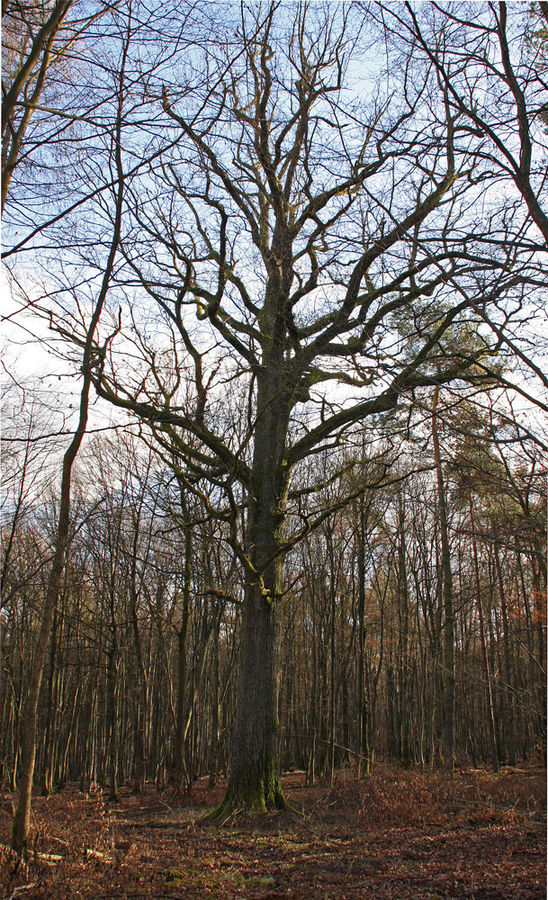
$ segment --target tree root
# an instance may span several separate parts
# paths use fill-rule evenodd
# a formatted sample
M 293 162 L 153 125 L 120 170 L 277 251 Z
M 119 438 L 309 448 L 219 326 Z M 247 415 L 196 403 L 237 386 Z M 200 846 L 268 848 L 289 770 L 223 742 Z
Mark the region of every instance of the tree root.
M 277 803 L 268 805 L 264 802 L 254 802 L 229 795 L 215 808 L 198 819 L 196 824 L 224 826 L 228 821 L 232 822 L 241 819 L 263 816 L 273 812 L 287 813 L 302 818 L 302 813 L 297 809 L 287 802 L 283 794 L 279 794 L 276 799 Z

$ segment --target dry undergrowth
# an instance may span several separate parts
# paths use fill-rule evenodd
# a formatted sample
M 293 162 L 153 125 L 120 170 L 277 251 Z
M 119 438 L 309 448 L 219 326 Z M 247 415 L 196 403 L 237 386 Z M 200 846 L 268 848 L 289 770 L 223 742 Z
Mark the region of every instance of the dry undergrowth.
M 452 778 L 445 773 L 416 771 L 404 772 L 395 768 L 385 768 L 364 783 L 361 794 L 362 800 L 360 815 L 363 822 L 374 825 L 417 825 L 516 824 L 538 819 L 544 812 L 543 796 L 539 795 L 538 782 L 527 772 L 514 769 L 504 770 L 499 776 L 483 771 L 460 772 Z
M 506 769 L 497 775 L 484 771 L 462 771 L 451 780 L 441 772 L 403 771 L 397 767 L 379 766 L 371 777 L 358 782 L 349 770 L 338 773 L 335 783 L 305 787 L 303 772 L 283 776 L 289 802 L 302 812 L 301 816 L 279 813 L 233 822 L 222 828 L 198 825 L 202 814 L 222 799 L 223 783 L 210 792 L 205 778 L 195 784 L 190 797 L 158 793 L 149 786 L 143 796 L 133 796 L 127 788 L 116 805 L 107 803 L 98 787 L 85 796 L 72 786 L 51 797 L 34 799 L 29 864 L 20 867 L 8 847 L 14 796 L 2 795 L 0 820 L 0 896 L 17 900 L 80 898 L 134 900 L 187 897 L 202 898 L 354 898 L 362 900 L 398 900 L 430 898 L 485 900 L 536 900 L 545 897 L 545 778 L 542 769 Z

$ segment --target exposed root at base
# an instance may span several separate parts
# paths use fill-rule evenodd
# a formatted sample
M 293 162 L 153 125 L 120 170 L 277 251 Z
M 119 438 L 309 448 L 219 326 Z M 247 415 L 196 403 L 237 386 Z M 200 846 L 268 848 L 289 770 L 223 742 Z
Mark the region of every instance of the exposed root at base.
M 265 803 L 261 804 L 239 801 L 231 797 L 226 798 L 213 810 L 197 819 L 196 824 L 203 825 L 217 825 L 221 827 L 228 822 L 233 822 L 239 819 L 264 816 L 274 812 L 287 813 L 302 818 L 302 813 L 286 801 L 282 794 L 275 806 L 271 805 L 267 807 Z

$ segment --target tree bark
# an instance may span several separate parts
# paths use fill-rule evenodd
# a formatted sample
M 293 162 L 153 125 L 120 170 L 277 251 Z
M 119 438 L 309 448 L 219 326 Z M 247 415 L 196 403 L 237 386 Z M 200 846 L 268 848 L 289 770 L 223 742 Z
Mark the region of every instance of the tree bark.
M 452 575 L 448 528 L 447 502 L 440 451 L 437 410 L 439 399 L 439 386 L 434 391 L 432 414 L 432 442 L 437 484 L 438 511 L 441 543 L 441 566 L 444 621 L 444 640 L 443 644 L 444 658 L 443 726 L 444 764 L 449 770 L 453 771 L 455 760 L 455 646 Z
M 270 808 L 284 808 L 285 804 L 280 779 L 277 750 L 278 722 L 277 716 L 276 607 L 263 596 L 256 585 L 249 585 L 243 613 L 237 713 L 234 732 L 231 775 L 224 803 L 220 808 L 222 815 L 241 810 L 263 812 Z
M 240 651 L 238 693 L 233 740 L 231 773 L 224 802 L 211 816 L 218 819 L 237 811 L 259 812 L 286 807 L 280 777 L 278 757 L 278 692 L 279 688 L 277 606 L 281 593 L 282 559 L 281 549 L 289 475 L 284 456 L 290 404 L 284 394 L 282 353 L 274 346 L 267 355 L 267 361 L 257 387 L 257 416 L 247 537 L 246 583 L 242 615 L 242 630 Z
M 36 753 L 36 734 L 40 691 L 50 636 L 54 611 L 57 603 L 69 540 L 70 524 L 71 488 L 73 465 L 83 440 L 87 426 L 92 375 L 94 339 L 108 291 L 120 239 L 124 183 L 121 150 L 123 68 L 119 76 L 120 82 L 117 116 L 113 137 L 116 167 L 119 179 L 116 197 L 112 239 L 97 299 L 83 343 L 82 366 L 82 385 L 80 395 L 78 422 L 72 439 L 63 457 L 57 531 L 51 568 L 49 574 L 28 692 L 24 706 L 22 721 L 21 769 L 18 800 L 12 831 L 12 847 L 19 856 L 25 856 L 30 826 L 31 799 Z
M 185 748 L 186 740 L 186 702 L 187 668 L 186 664 L 187 642 L 190 612 L 192 563 L 192 531 L 189 519 L 189 514 L 185 494 L 181 490 L 181 503 L 183 515 L 185 519 L 184 527 L 185 547 L 184 574 L 182 600 L 181 620 L 177 634 L 177 697 L 175 747 L 173 767 L 173 776 L 177 790 L 188 788 L 189 781 L 186 760 Z
M 369 707 L 368 686 L 365 669 L 367 664 L 365 650 L 366 631 L 365 610 L 365 533 L 369 510 L 366 510 L 363 494 L 358 498 L 359 528 L 357 539 L 358 595 L 358 645 L 359 649 L 358 664 L 358 693 L 359 715 L 359 740 L 358 777 L 369 773 L 371 769 L 369 739 Z
M 493 769 L 496 773 L 499 769 L 499 756 L 497 744 L 497 727 L 491 669 L 489 661 L 483 606 L 481 594 L 481 586 L 475 525 L 473 513 L 472 498 L 470 493 L 469 500 L 469 509 L 472 534 L 472 547 L 477 599 L 477 605 L 482 653 L 486 682 L 489 719 L 490 747 Z
M 81 394 L 79 422 L 72 441 L 64 456 L 63 462 L 58 526 L 53 559 L 49 574 L 39 630 L 34 651 L 33 662 L 28 692 L 23 708 L 21 723 L 21 766 L 18 790 L 18 800 L 13 824 L 12 847 L 17 854 L 25 857 L 30 826 L 32 788 L 36 756 L 38 704 L 54 614 L 57 603 L 69 537 L 71 482 L 73 464 L 86 430 L 91 379 L 89 369 L 93 334 L 98 321 L 101 306 L 98 304 L 88 335 L 84 355 L 84 379 Z

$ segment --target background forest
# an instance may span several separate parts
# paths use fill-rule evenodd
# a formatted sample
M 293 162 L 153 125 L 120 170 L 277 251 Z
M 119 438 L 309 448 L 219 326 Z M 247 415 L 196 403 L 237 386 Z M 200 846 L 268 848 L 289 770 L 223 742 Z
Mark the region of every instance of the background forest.
M 139 787 L 149 778 L 164 787 L 174 775 L 184 783 L 202 775 L 225 772 L 229 762 L 243 587 L 220 527 L 195 500 L 185 497 L 170 471 L 139 449 L 139 438 L 126 434 L 118 439 L 95 437 L 82 458 L 75 488 L 73 532 L 48 649 L 40 709 L 37 773 L 41 787 L 49 791 L 68 781 L 107 783 L 113 795 L 127 779 Z M 352 765 L 367 773 L 374 757 L 424 765 L 443 763 L 443 701 L 444 669 L 440 515 L 430 416 L 421 417 L 413 437 L 394 436 L 393 446 L 382 447 L 382 462 L 395 455 L 389 484 L 379 480 L 378 459 L 365 458 L 356 478 L 356 497 L 334 512 L 292 552 L 287 564 L 288 589 L 282 605 L 280 735 L 282 767 L 305 769 L 309 779 L 330 773 L 335 766 Z M 503 442 L 508 426 L 493 432 L 477 419 L 477 409 L 458 403 L 459 423 L 452 432 L 445 426 L 441 440 L 451 552 L 455 614 L 456 752 L 459 763 L 512 764 L 542 752 L 545 726 L 543 563 L 546 504 L 541 463 L 535 445 Z M 3 780 L 15 789 L 21 704 L 26 687 L 55 528 L 55 496 L 21 503 L 5 579 L 6 600 L 3 645 Z M 340 461 L 331 454 L 314 463 L 324 468 L 326 484 Z M 325 487 L 325 501 L 335 506 L 333 490 Z M 23 502 L 26 484 L 14 480 Z
M 0 781 L 18 796 L 13 847 L 23 853 L 28 839 L 32 787 L 50 793 L 70 782 L 107 787 L 114 800 L 122 785 L 188 788 L 201 776 L 229 778 L 220 810 L 285 808 L 279 770 L 304 770 L 308 785 L 350 766 L 364 777 L 380 759 L 409 766 L 504 765 L 546 757 L 546 377 L 543 372 L 546 292 L 546 4 L 214 3 L 52 2 L 8 3 L 4 18 L 3 145 L 4 258 L 10 295 L 4 328 Z
M 223 543 L 222 528 L 182 494 L 169 471 L 155 465 L 154 454 L 139 454 L 136 437 L 95 438 L 85 455 L 85 491 L 77 481 L 73 533 L 48 650 L 39 725 L 38 779 L 45 790 L 70 781 L 107 783 L 115 795 L 119 782 L 153 779 L 163 786 L 174 773 L 184 780 L 226 771 L 229 760 L 242 585 Z M 396 440 L 398 476 L 387 486 L 365 485 L 354 500 L 333 514 L 292 553 L 287 567 L 289 588 L 282 607 L 281 759 L 283 768 L 304 768 L 311 779 L 341 765 L 354 765 L 367 772 L 374 757 L 428 765 L 443 762 L 443 630 L 439 504 L 428 419 L 422 441 L 409 442 L 406 456 Z M 545 500 L 538 454 L 524 441 L 519 457 L 485 431 L 485 440 L 474 445 L 460 433 L 444 434 L 444 462 L 454 574 L 457 759 L 462 763 L 513 763 L 541 751 L 544 733 L 543 569 Z M 43 594 L 55 524 L 54 496 L 23 510 L 13 539 L 5 586 L 7 597 L 3 644 L 3 780 L 15 788 L 20 714 L 39 617 L 36 598 Z M 327 477 L 338 461 L 331 455 L 321 461 Z M 361 474 L 365 478 L 376 464 L 366 459 Z M 88 497 L 90 472 L 97 496 Z M 474 410 L 465 424 L 477 427 Z

